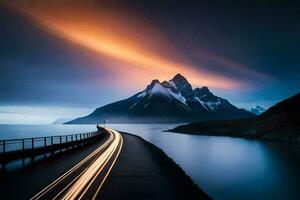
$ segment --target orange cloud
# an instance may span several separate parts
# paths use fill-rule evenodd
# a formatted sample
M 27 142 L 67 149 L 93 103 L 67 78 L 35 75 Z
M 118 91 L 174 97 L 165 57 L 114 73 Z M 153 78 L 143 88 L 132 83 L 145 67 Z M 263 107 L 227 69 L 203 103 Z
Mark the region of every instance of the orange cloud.
M 134 75 L 135 81 L 138 80 L 143 83 L 152 79 L 157 78 L 163 80 L 168 79 L 178 72 L 187 77 L 193 85 L 204 85 L 217 88 L 224 88 L 229 89 L 245 87 L 247 84 L 206 70 L 198 66 L 197 67 L 186 63 L 180 58 L 180 53 L 167 42 L 167 38 L 154 28 L 135 17 L 130 17 L 119 10 L 112 9 L 111 7 L 91 6 L 84 6 L 74 3 L 67 6 L 63 3 L 38 3 L 34 1 L 14 1 L 13 6 L 31 18 L 43 29 L 61 38 L 65 39 L 98 54 L 99 58 L 104 57 L 120 64 L 112 65 L 107 65 L 115 75 L 119 75 L 124 78 L 124 74 L 128 73 Z

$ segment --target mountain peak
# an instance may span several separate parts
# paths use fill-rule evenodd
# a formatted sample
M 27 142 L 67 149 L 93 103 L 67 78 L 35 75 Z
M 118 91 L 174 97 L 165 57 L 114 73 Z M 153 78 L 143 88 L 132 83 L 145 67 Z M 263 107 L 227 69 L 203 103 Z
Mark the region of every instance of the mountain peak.
M 254 107 L 256 109 L 267 110 L 261 106 L 257 105 Z
M 160 83 L 158 79 L 155 79 L 151 81 L 151 82 L 147 87 L 147 89 L 149 89 L 153 88 L 155 84 Z
M 173 83 L 174 83 L 174 84 L 178 90 L 184 97 L 186 97 L 190 96 L 193 92 L 192 86 L 190 84 L 185 77 L 178 73 L 179 74 L 177 74 L 168 82 Z
M 146 89 L 126 99 L 112 103 L 96 109 L 93 113 L 85 117 L 79 118 L 69 123 L 96 123 L 104 119 L 109 119 L 110 122 L 117 123 L 123 122 L 146 123 L 160 122 L 159 123 L 181 122 L 212 119 L 227 119 L 253 116 L 250 113 L 242 111 L 231 104 L 226 100 L 212 94 L 207 87 L 197 88 L 194 90 L 186 78 L 180 74 L 176 74 L 171 80 L 161 82 L 157 79 L 152 80 Z
M 201 97 L 211 94 L 212 94 L 210 90 L 209 90 L 207 86 L 206 86 L 199 88 L 195 88 L 194 91 L 196 96 Z
M 152 80 L 151 82 L 146 88 L 144 92 L 146 92 L 146 93 L 153 89 L 153 88 L 156 84 L 160 84 L 160 81 L 157 79 Z
M 179 74 L 177 74 L 173 77 L 174 78 L 170 80 L 172 81 L 176 84 L 177 83 L 188 83 L 189 85 L 189 83 L 185 77 L 178 73 Z
M 175 79 L 184 79 L 186 78 L 179 73 L 178 73 L 172 78 Z
M 158 79 L 155 79 L 151 81 L 150 85 L 155 85 L 156 83 L 160 83 Z
M 210 93 L 210 91 L 208 87 L 206 86 L 204 86 L 200 88 L 203 92 Z
M 256 105 L 256 106 L 250 109 L 250 112 L 255 113 L 253 114 L 259 115 L 266 111 L 266 109 L 258 105 Z

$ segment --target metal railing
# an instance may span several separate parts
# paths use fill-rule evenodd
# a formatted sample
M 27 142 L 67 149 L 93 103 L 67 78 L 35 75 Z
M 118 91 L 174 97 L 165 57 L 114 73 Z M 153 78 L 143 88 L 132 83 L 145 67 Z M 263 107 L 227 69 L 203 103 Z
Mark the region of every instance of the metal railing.
M 40 137 L 30 138 L 14 139 L 4 140 L 0 140 L 0 154 L 6 153 L 14 151 L 34 150 L 35 149 L 49 147 L 54 145 L 65 144 L 88 139 L 98 135 L 100 131 L 94 131 L 96 132 L 91 132 L 85 133 L 66 135 L 52 136 Z

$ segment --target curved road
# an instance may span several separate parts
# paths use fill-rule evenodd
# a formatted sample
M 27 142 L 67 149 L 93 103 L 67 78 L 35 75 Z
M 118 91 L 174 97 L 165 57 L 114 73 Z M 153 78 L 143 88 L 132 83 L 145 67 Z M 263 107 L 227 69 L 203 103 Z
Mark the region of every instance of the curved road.
M 123 143 L 123 139 L 120 133 L 114 130 L 106 128 L 106 130 L 110 135 L 106 142 L 104 143 L 80 162 L 65 173 L 54 181 L 49 185 L 34 196 L 31 199 L 35 200 L 40 199 L 96 199 L 102 186 L 109 174 L 115 162 L 119 155 L 122 148 Z

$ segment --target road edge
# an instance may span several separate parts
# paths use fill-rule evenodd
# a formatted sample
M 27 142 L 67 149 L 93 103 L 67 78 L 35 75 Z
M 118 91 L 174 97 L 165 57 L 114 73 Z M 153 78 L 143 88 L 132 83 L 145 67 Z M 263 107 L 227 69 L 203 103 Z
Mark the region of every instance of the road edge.
M 177 163 L 170 157 L 160 148 L 150 142 L 147 141 L 140 136 L 130 133 L 117 130 L 119 133 L 124 134 L 125 134 L 136 137 L 137 138 L 143 142 L 145 146 L 149 148 L 150 150 L 154 150 L 154 152 L 155 156 L 159 159 L 165 160 L 171 164 L 173 168 L 176 173 L 177 174 L 183 178 L 184 184 L 187 184 L 193 192 L 200 194 L 198 195 L 204 198 L 202 199 L 212 199 L 211 197 L 196 184 L 194 182 L 190 176 L 186 174 L 186 173 L 181 167 L 178 163 Z

